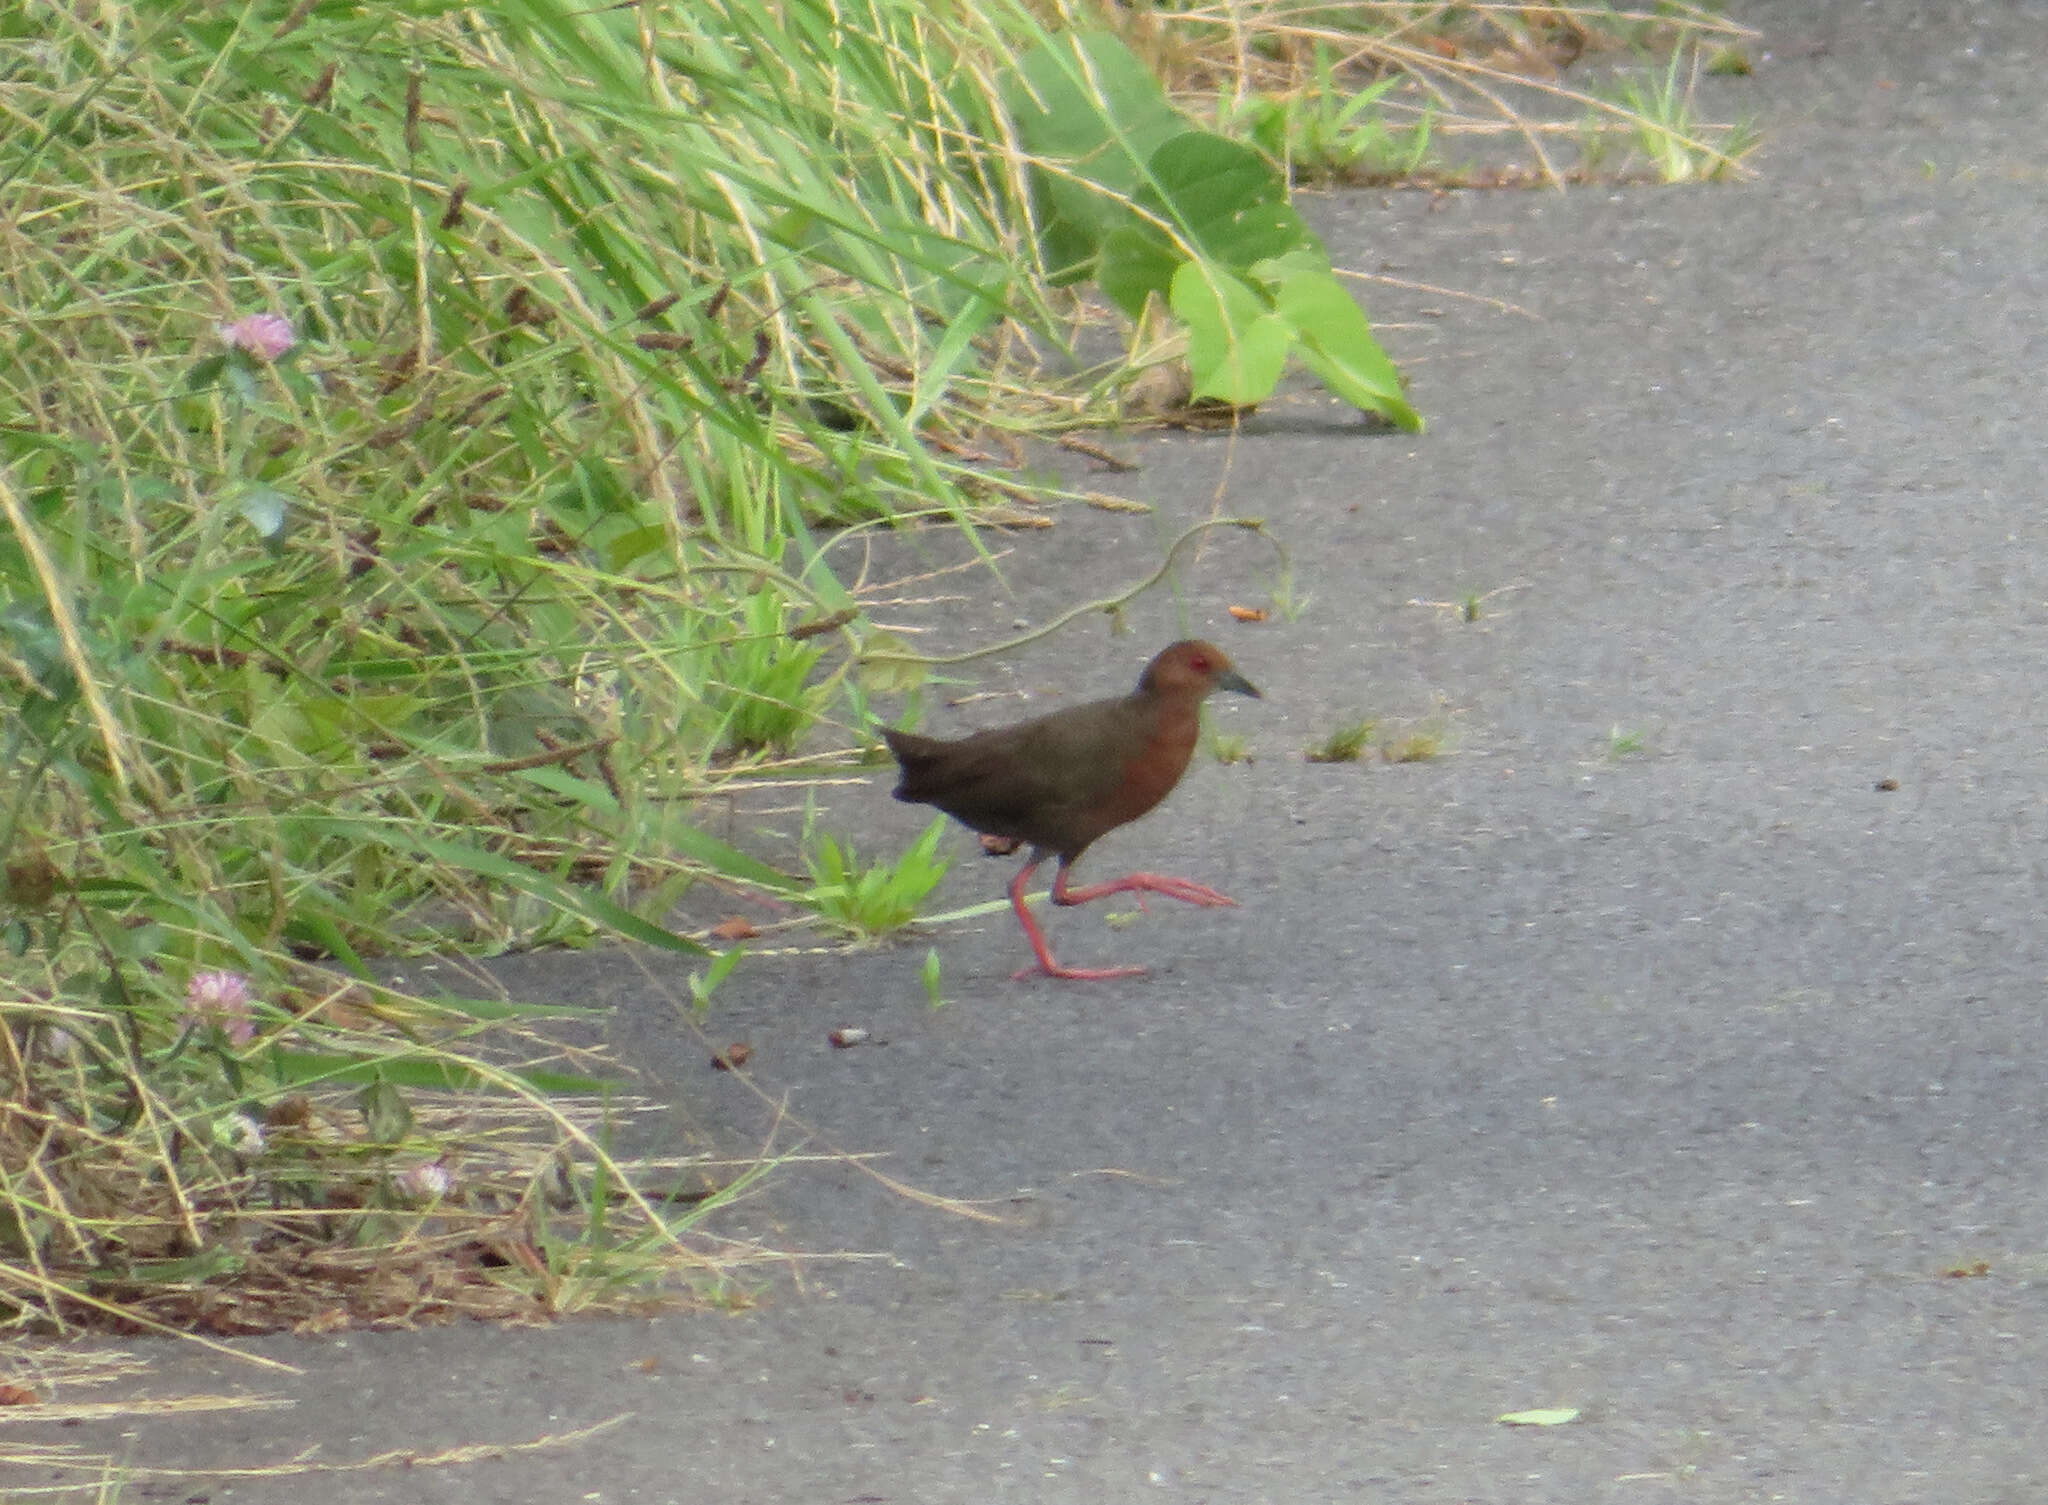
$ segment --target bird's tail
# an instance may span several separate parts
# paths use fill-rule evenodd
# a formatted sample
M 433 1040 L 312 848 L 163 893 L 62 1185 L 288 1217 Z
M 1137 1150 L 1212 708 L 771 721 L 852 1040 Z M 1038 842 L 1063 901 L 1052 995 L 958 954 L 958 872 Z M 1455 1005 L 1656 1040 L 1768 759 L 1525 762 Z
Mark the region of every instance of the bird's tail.
M 896 799 L 906 802 L 923 802 L 929 797 L 928 780 L 937 767 L 938 755 L 943 744 L 935 739 L 886 727 L 882 734 L 901 771 L 901 777 L 893 794 Z

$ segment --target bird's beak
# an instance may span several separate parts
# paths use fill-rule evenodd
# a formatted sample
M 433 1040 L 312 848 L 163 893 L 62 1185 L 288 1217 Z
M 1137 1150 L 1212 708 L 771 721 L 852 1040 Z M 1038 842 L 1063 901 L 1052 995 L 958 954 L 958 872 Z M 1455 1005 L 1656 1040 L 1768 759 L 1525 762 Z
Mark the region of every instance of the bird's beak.
M 1216 690 L 1233 692 L 1256 698 L 1263 698 L 1260 691 L 1249 681 L 1233 669 L 1226 669 L 1216 675 L 1213 684 Z

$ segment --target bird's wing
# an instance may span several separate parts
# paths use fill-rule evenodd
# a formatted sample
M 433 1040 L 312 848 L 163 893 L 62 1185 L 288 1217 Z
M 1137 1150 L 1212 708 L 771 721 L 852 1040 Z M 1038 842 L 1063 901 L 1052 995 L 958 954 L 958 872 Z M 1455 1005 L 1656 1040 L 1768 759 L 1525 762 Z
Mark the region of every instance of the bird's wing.
M 903 796 L 943 809 L 974 829 L 1038 841 L 1062 840 L 1076 811 L 1086 811 L 1112 798 L 1137 741 L 1115 713 L 1121 702 L 1101 702 L 949 742 L 892 740 L 905 769 Z
M 1025 756 L 1019 760 L 1032 771 L 1035 789 L 1042 802 L 1064 808 L 1093 806 L 1109 798 L 1121 783 L 1128 763 L 1143 752 L 1147 738 L 1126 701 L 1112 700 L 1080 706 L 1019 727 Z

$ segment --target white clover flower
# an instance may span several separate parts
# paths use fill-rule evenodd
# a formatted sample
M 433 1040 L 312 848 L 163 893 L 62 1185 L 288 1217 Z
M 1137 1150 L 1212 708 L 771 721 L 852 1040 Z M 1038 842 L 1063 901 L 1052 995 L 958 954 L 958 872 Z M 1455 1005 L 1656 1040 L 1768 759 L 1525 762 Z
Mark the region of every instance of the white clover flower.
M 217 1144 L 239 1155 L 250 1157 L 262 1154 L 267 1149 L 267 1140 L 263 1126 L 245 1113 L 224 1114 L 212 1123 L 212 1133 Z
M 440 1160 L 416 1164 L 399 1173 L 393 1180 L 400 1195 L 410 1202 L 418 1204 L 436 1202 L 446 1197 L 452 1187 L 452 1178 L 446 1166 Z

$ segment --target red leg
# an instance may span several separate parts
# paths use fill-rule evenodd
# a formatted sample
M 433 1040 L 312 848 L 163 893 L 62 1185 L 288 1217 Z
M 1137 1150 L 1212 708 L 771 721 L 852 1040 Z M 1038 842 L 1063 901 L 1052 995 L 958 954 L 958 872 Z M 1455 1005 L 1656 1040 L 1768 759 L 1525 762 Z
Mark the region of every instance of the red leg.
M 1035 851 L 1031 858 L 1011 881 L 1008 891 L 1013 908 L 1037 958 L 1037 965 L 1014 973 L 1013 980 L 1039 975 L 1068 980 L 1100 980 L 1141 975 L 1146 969 L 1135 966 L 1096 969 L 1063 967 L 1053 956 L 1042 930 L 1030 910 L 1025 893 L 1027 882 L 1044 860 L 1043 855 Z M 1062 859 L 1059 871 L 1059 882 L 1064 883 L 1066 864 Z M 1060 891 L 1056 885 L 1055 898 Z
M 1077 905 L 1120 893 L 1155 893 L 1181 901 L 1205 907 L 1235 906 L 1235 900 L 1209 887 L 1184 879 L 1142 872 L 1078 889 L 1068 888 L 1069 865 L 1062 860 L 1051 894 L 1053 903 L 1064 906 Z

